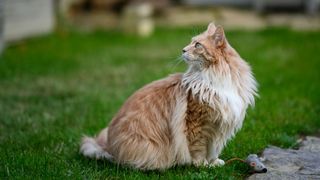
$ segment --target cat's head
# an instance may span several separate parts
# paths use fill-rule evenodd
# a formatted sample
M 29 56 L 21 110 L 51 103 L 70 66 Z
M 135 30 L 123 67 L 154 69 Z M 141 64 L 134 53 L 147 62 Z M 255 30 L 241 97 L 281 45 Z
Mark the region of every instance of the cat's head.
M 223 66 L 229 65 L 228 64 L 229 59 L 228 56 L 236 56 L 238 55 L 234 50 L 228 43 L 226 39 L 224 31 L 222 26 L 215 26 L 214 23 L 210 23 L 206 31 L 192 38 L 190 44 L 183 48 L 182 53 L 183 58 L 189 65 L 195 69 L 200 70 L 205 69 L 210 67 Z

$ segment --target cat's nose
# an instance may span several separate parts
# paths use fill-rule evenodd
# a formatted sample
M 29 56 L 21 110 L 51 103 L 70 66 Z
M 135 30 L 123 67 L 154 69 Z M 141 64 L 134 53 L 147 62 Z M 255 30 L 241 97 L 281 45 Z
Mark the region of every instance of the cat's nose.
M 267 171 L 267 168 L 263 168 L 262 171 L 264 173 L 268 172 Z
M 187 51 L 184 49 L 183 48 L 182 53 L 185 53 Z

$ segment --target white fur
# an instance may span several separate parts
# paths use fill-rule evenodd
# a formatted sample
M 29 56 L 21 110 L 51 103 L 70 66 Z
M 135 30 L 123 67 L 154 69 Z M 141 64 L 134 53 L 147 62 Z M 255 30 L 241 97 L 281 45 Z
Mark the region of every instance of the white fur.
M 176 164 L 190 164 L 192 159 L 188 148 L 188 141 L 184 131 L 186 127 L 184 126 L 186 126 L 184 122 L 186 114 L 187 108 L 187 101 L 185 95 L 181 95 L 181 97 L 177 98 L 177 102 L 174 113 L 173 114 L 172 120 L 170 121 L 173 132 L 173 154 L 174 154 L 176 158 Z
M 92 158 L 99 159 L 107 159 L 111 160 L 112 158 L 112 156 L 110 154 L 103 150 L 103 148 L 98 144 L 97 143 L 95 139 L 93 138 L 88 137 L 84 137 L 82 141 L 81 147 L 80 149 L 80 153 L 81 153 L 85 156 Z
M 185 87 L 187 92 L 191 91 L 194 97 L 198 98 L 200 102 L 204 103 L 208 103 L 213 109 L 218 110 L 221 114 L 224 121 L 234 121 L 238 122 L 243 120 L 245 114 L 246 108 L 250 105 L 254 105 L 254 97 L 256 94 L 256 82 L 250 72 L 244 74 L 236 80 L 232 79 L 230 72 L 224 73 L 223 74 L 215 71 L 213 68 L 204 69 L 200 71 L 193 71 L 192 67 L 185 73 L 181 84 Z M 242 84 L 238 84 L 239 82 L 243 82 Z
M 213 166 L 213 167 L 217 166 L 221 166 L 225 165 L 225 162 L 221 159 L 218 158 L 214 160 L 213 163 L 209 164 L 209 166 Z

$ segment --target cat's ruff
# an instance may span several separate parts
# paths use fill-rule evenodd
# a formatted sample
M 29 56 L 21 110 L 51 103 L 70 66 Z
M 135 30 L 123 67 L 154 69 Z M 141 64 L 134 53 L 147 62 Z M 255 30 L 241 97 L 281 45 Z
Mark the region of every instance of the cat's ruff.
M 127 164 L 139 169 L 165 169 L 175 165 L 186 164 L 217 166 L 223 165 L 224 161 L 219 159 L 219 155 L 228 140 L 241 128 L 248 106 L 254 105 L 254 97 L 256 93 L 256 82 L 252 74 L 250 67 L 229 44 L 225 39 L 223 29 L 210 24 L 205 32 L 195 37 L 189 45 L 184 48 L 184 56 L 190 68 L 183 74 L 175 74 L 163 79 L 150 83 L 133 94 L 124 104 L 107 128 L 102 131 L 96 138 L 84 137 L 80 151 L 85 156 L 98 159 L 105 158 L 121 164 Z

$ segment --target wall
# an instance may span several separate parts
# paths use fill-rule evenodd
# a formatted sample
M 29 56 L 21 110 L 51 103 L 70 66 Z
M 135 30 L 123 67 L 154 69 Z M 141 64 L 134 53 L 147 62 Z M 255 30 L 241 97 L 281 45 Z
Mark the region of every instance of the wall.
M 52 31 L 54 27 L 54 7 L 53 0 L 0 0 L 0 1 L 4 1 L 4 7 L 3 5 L 4 12 L 3 35 L 4 41 L 13 41 L 18 40 L 29 37 L 43 34 L 48 33 Z
M 4 22 L 3 24 L 4 16 L 3 10 L 4 2 L 5 1 L 0 0 L 0 55 L 2 51 L 4 46 L 3 34 L 3 30 Z

